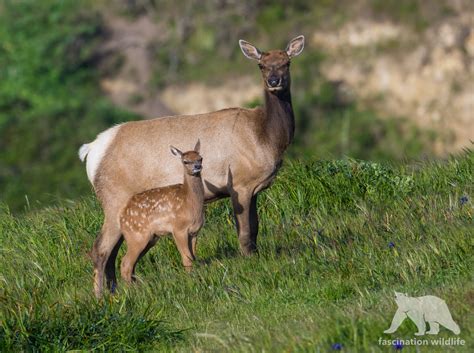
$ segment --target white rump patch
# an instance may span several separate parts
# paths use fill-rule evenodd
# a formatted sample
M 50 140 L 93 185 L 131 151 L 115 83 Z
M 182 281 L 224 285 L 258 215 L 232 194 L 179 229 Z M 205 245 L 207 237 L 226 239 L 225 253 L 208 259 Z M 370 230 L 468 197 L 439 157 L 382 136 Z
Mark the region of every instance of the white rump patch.
M 84 162 L 84 161 L 86 157 L 89 152 L 89 150 L 90 144 L 85 144 L 81 146 L 78 153 L 81 161 Z
M 121 125 L 117 125 L 104 131 L 98 135 L 96 139 L 92 142 L 87 144 L 82 145 L 79 151 L 79 157 L 83 162 L 87 156 L 86 167 L 87 173 L 89 181 L 93 184 L 99 166 L 104 156 L 106 151 L 114 139 Z

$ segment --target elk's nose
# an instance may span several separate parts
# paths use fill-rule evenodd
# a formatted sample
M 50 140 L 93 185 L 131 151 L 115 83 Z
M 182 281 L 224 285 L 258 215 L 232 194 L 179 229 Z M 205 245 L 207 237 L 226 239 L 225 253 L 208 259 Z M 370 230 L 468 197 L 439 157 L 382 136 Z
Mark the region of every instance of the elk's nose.
M 273 76 L 268 79 L 268 85 L 271 87 L 275 87 L 279 85 L 280 83 L 280 79 L 277 77 Z
M 193 167 L 193 171 L 194 173 L 199 172 L 202 170 L 202 165 L 200 164 L 195 164 Z

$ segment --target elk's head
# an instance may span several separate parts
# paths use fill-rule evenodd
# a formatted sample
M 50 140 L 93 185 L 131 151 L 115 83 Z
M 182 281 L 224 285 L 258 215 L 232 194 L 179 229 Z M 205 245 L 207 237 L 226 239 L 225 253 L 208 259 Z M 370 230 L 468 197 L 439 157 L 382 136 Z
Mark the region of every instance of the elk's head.
M 266 90 L 273 93 L 283 92 L 289 89 L 290 85 L 290 73 L 289 68 L 291 59 L 301 53 L 304 47 L 304 36 L 300 35 L 289 42 L 285 50 L 271 50 L 267 52 L 263 52 L 248 42 L 243 40 L 239 41 L 240 48 L 245 56 L 250 59 L 258 61 L 258 64 L 263 76 L 264 84 Z
M 195 176 L 199 175 L 202 169 L 202 161 L 203 159 L 199 153 L 200 147 L 200 141 L 198 140 L 193 150 L 182 153 L 179 149 L 175 148 L 177 147 L 170 146 L 171 153 L 176 156 L 180 157 L 187 174 Z

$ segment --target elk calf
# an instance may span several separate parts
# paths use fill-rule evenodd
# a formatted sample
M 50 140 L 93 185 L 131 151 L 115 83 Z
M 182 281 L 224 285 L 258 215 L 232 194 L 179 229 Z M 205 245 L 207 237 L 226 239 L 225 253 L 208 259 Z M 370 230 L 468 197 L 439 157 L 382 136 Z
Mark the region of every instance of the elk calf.
M 195 257 L 196 237 L 204 222 L 204 191 L 201 177 L 202 163 L 202 158 L 199 153 L 199 140 L 194 150 L 183 153 L 175 147 L 170 146 L 171 153 L 181 158 L 184 169 L 184 184 L 176 184 L 148 190 L 133 196 L 120 215 L 120 225 L 122 233 L 127 244 L 127 252 L 121 263 L 121 275 L 126 282 L 131 283 L 137 261 L 156 243 L 157 237 L 171 233 L 181 255 L 183 264 L 189 272 Z

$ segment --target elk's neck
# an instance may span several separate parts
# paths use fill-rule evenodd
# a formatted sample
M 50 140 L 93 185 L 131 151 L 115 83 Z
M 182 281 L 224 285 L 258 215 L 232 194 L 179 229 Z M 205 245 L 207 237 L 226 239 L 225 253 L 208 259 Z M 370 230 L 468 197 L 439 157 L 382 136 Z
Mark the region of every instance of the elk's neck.
M 265 89 L 265 116 L 266 126 L 265 128 L 267 136 L 271 144 L 276 147 L 276 151 L 278 155 L 282 154 L 293 140 L 295 127 L 295 122 L 291 99 L 291 94 L 289 90 L 282 91 L 275 94 L 269 92 Z
M 203 205 L 204 201 L 204 189 L 201 177 L 200 175 L 190 175 L 185 171 L 184 176 L 183 188 L 185 194 L 188 199 L 197 204 L 197 206 Z

